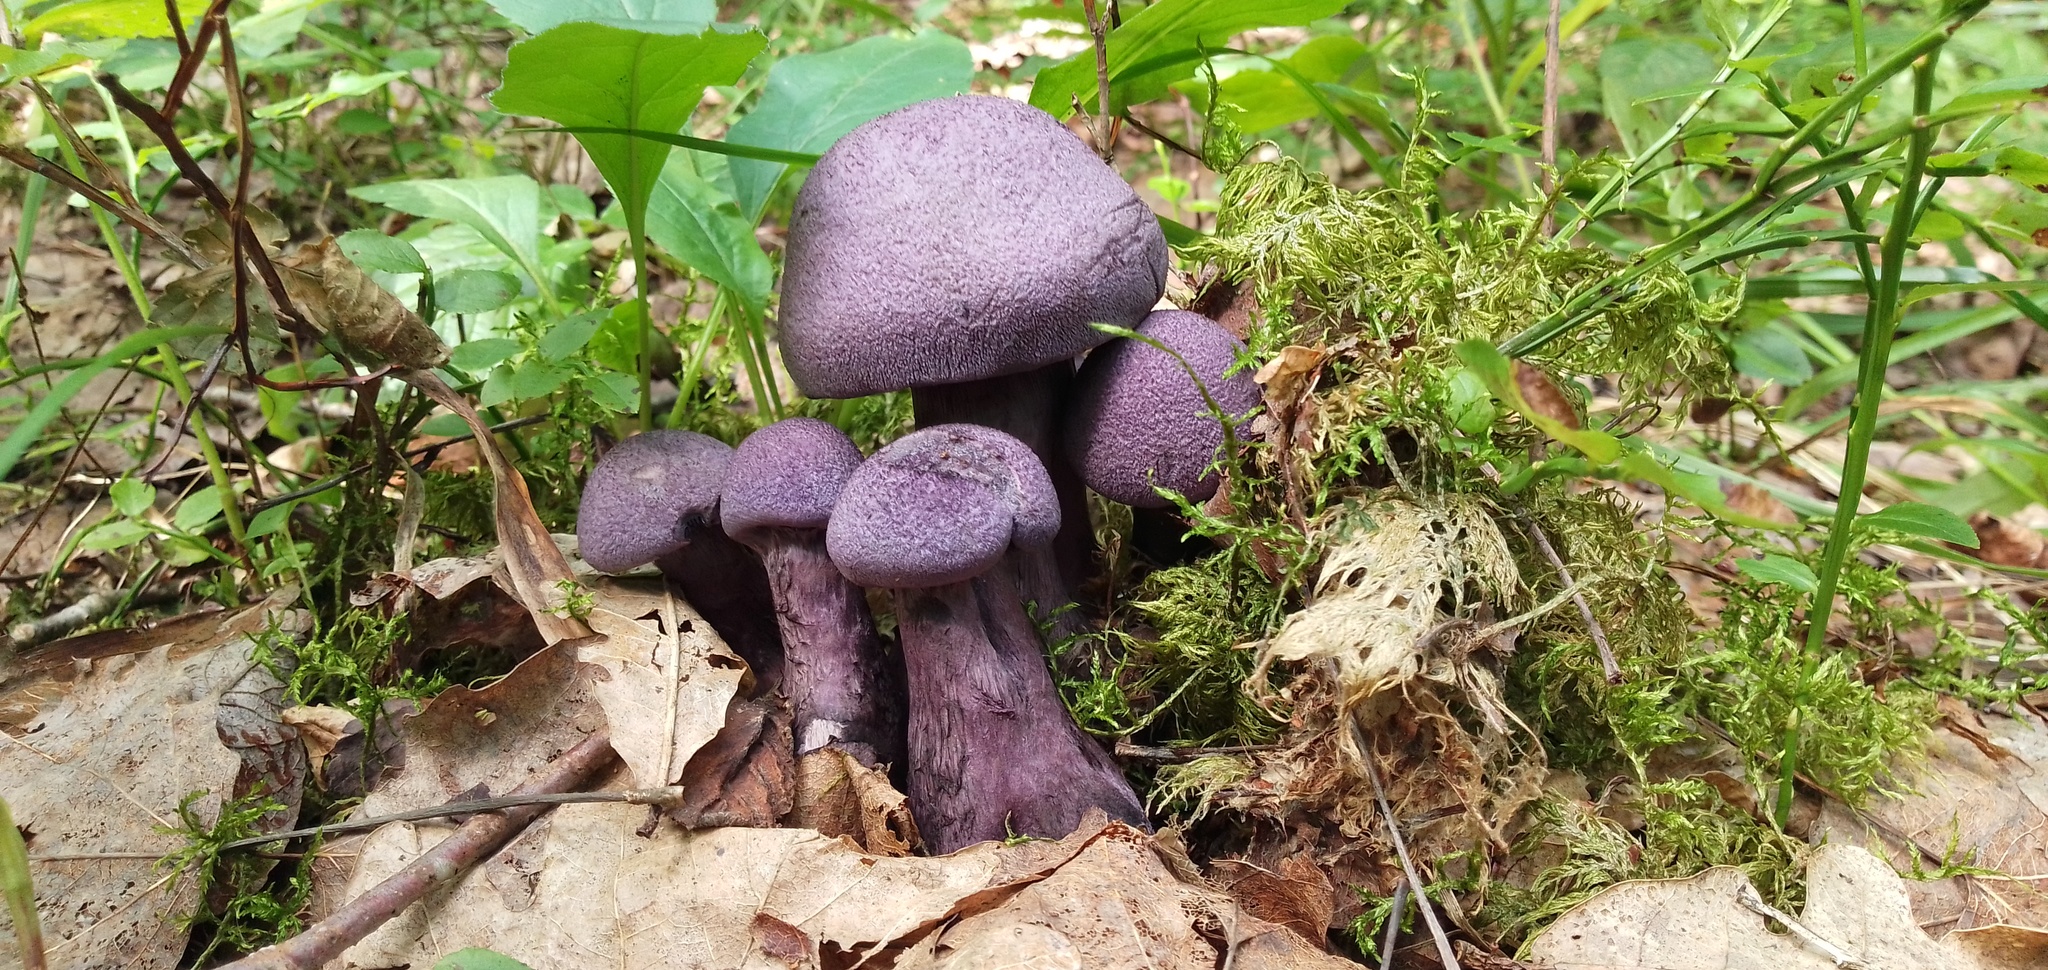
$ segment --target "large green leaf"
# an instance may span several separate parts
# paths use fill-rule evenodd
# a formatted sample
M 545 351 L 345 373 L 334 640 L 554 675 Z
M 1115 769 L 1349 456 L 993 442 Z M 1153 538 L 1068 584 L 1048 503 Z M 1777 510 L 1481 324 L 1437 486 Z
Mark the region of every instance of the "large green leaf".
M 818 153 L 858 125 L 905 105 L 967 91 L 974 70 L 966 43 L 943 33 L 929 30 L 913 38 L 877 36 L 832 51 L 791 56 L 776 63 L 767 76 L 764 93 L 755 108 L 731 128 L 726 139 L 736 144 Z M 735 158 L 730 167 L 740 214 L 755 222 L 787 167 L 774 162 Z
M 1293 72 L 1283 74 L 1272 62 L 1233 54 L 1228 63 L 1238 68 L 1218 82 L 1219 99 L 1242 109 L 1232 120 L 1246 132 L 1258 132 L 1315 117 L 1322 109 L 1314 94 L 1297 84 L 1296 77 L 1319 83 L 1343 84 L 1358 72 L 1360 81 L 1371 83 L 1377 80 L 1370 70 L 1373 61 L 1364 43 L 1346 35 L 1326 35 L 1309 41 L 1281 61 Z M 1201 78 L 1179 83 L 1175 87 L 1188 96 L 1196 111 L 1207 114 L 1209 87 Z M 1219 57 L 1219 75 L 1226 63 Z
M 491 0 L 492 6 L 508 19 L 533 34 L 539 34 L 563 23 L 576 22 L 608 23 L 621 26 L 664 22 L 693 25 L 692 31 L 715 20 L 717 13 L 715 0 Z
M 564 23 L 510 49 L 502 86 L 492 98 L 501 111 L 545 118 L 561 124 L 678 131 L 686 124 L 708 86 L 734 83 L 767 42 L 761 34 L 708 27 L 697 33 L 661 33 L 590 23 Z M 581 134 L 577 136 L 620 201 L 631 237 L 642 238 L 646 205 L 671 150 L 670 146 L 620 135 Z
M 1194 75 L 1201 50 L 1223 47 L 1233 35 L 1257 28 L 1279 26 L 1300 26 L 1341 12 L 1345 0 L 1163 0 L 1127 18 L 1106 37 L 1106 59 L 1112 87 L 1112 111 L 1163 95 L 1170 83 Z M 1092 48 L 1040 71 L 1034 80 L 1030 103 L 1060 118 L 1070 115 L 1076 98 L 1092 113 L 1096 109 L 1098 81 L 1095 56 Z
M 647 237 L 663 250 L 731 292 L 754 317 L 763 313 L 773 284 L 773 267 L 753 235 L 753 219 L 743 218 L 734 201 L 698 169 L 699 160 L 684 152 L 671 157 L 655 186 L 647 213 Z
M 517 175 L 475 179 L 429 179 L 395 182 L 352 188 L 350 195 L 416 216 L 446 220 L 472 229 L 505 254 L 533 279 L 544 295 L 549 290 L 540 266 L 538 241 L 541 216 L 540 186 L 529 177 Z
M 25 39 L 38 40 L 46 33 L 56 33 L 72 39 L 166 37 L 172 34 L 165 4 L 158 0 L 81 0 L 51 8 L 28 21 L 20 30 Z

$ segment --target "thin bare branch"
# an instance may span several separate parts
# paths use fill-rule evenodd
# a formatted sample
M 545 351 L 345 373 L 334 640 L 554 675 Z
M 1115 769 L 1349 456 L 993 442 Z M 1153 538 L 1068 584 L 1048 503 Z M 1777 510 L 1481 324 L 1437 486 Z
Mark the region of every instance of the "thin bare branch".
M 1622 684 L 1623 675 L 1604 629 L 1591 609 L 1583 593 L 1579 591 L 1568 567 L 1554 548 L 1544 531 L 1532 518 L 1522 514 L 1521 523 L 1539 551 L 1558 573 L 1560 581 L 1567 589 L 1573 589 L 1571 598 L 1586 625 L 1595 644 L 1606 681 L 1611 684 Z
M 54 162 L 12 145 L 0 144 L 0 159 L 39 175 L 81 196 L 168 249 L 182 261 L 202 268 L 208 263 L 191 246 L 168 232 L 162 225 L 139 210 L 131 207 L 88 183 Z
M 1114 164 L 1114 151 L 1111 136 L 1111 94 L 1106 52 L 1106 19 L 1099 10 L 1097 0 L 1083 0 L 1085 17 L 1091 34 L 1096 63 L 1098 86 L 1098 109 L 1093 120 L 1094 138 L 1098 152 L 1106 163 Z
M 1547 198 L 1555 193 L 1558 141 L 1560 82 L 1560 28 L 1562 0 L 1550 0 L 1546 29 L 1546 47 L 1544 65 L 1544 96 L 1542 118 L 1541 159 L 1544 170 L 1544 191 Z M 1543 229 L 1547 236 L 1555 230 L 1554 209 L 1546 210 Z
M 468 818 L 455 832 L 388 878 L 296 936 L 227 965 L 226 970 L 315 970 L 338 958 L 341 953 L 438 887 L 447 885 L 510 841 L 552 806 L 544 804 L 526 804 Z M 544 772 L 514 792 L 514 796 L 563 793 L 575 789 L 618 761 L 606 732 L 597 732 L 558 757 Z

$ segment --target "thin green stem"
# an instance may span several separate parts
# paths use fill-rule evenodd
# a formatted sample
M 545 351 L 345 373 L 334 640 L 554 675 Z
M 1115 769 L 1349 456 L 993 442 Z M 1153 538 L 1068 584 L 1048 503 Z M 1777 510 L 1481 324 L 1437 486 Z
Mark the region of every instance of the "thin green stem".
M 1836 509 L 1817 572 L 1818 583 L 1807 616 L 1808 624 L 1800 691 L 1803 697 L 1820 664 L 1843 565 L 1855 539 L 1854 530 L 1885 385 L 1885 374 L 1899 320 L 1901 280 L 1918 201 L 1936 129 L 1925 124 L 1914 131 L 1907 149 L 1906 166 L 1883 241 L 1877 295 L 1867 308 L 1859 372 Z M 1802 704 L 1794 705 L 1783 742 L 1775 815 L 1781 828 L 1789 818 L 1798 766 L 1798 745 Z M 1930 110 L 1939 46 L 1914 65 L 1914 114 L 1923 115 Z
M 1610 178 L 1569 223 L 1560 228 L 1555 238 L 1561 242 L 1571 239 L 1629 187 L 1642 178 L 1641 166 L 1656 163 L 1670 145 L 1677 141 L 1686 128 L 1706 107 L 1738 70 L 1733 63 L 1749 57 L 1790 10 L 1792 0 L 1778 0 L 1763 15 L 1758 24 L 1739 43 L 1707 88 L 1694 98 L 1661 136 L 1634 157 L 1628 166 Z
M 644 432 L 654 429 L 654 419 L 652 400 L 652 366 L 654 339 L 650 302 L 651 288 L 648 276 L 650 267 L 644 232 L 632 232 L 629 237 L 636 271 L 635 283 L 637 304 L 638 332 L 637 376 L 639 384 L 639 430 Z
M 1463 50 L 1481 87 L 1485 99 L 1496 125 L 1504 137 L 1515 139 L 1516 132 L 1499 95 L 1486 54 L 1480 50 L 1476 36 L 1466 12 L 1468 7 L 1476 9 L 1480 6 L 1480 0 L 1472 0 L 1467 4 L 1458 5 L 1456 19 L 1462 38 Z M 1511 160 L 1524 196 L 1536 195 L 1536 184 L 1523 158 L 1519 155 L 1512 155 Z
M 13 312 L 19 304 L 23 291 L 23 275 L 21 271 L 25 270 L 49 181 L 41 176 L 30 173 L 27 177 L 28 183 L 24 191 L 21 210 L 22 214 L 13 251 L 15 266 L 9 273 L 4 297 L 0 297 L 0 317 Z
M 1567 333 L 1626 292 L 1628 284 L 1738 219 L 1742 214 L 1771 196 L 1773 188 L 1780 186 L 1779 174 L 1796 154 L 1821 136 L 1826 127 L 1886 80 L 1907 69 L 1924 56 L 1939 49 L 1948 41 L 1950 23 L 1926 32 L 1874 68 L 1788 138 L 1758 165 L 1750 186 L 1741 196 L 1668 242 L 1638 255 L 1628 269 L 1615 278 L 1588 286 L 1544 320 L 1502 342 L 1500 352 L 1511 357 L 1526 356 Z M 1863 139 L 1788 175 L 1782 187 L 1852 164 L 1856 158 L 1889 144 L 1890 138 L 1879 141 L 1875 137 Z M 1943 119 L 1941 115 L 1918 115 L 1897 127 L 1915 131 L 1932 131 Z
M 238 548 L 245 557 L 251 554 L 245 526 L 233 480 L 207 430 L 204 414 L 184 373 L 183 365 L 169 344 L 164 344 L 158 350 L 164 373 L 184 409 L 189 412 L 191 428 L 213 484 L 219 493 L 223 517 Z M 265 587 L 259 572 L 250 560 L 250 582 L 259 591 Z

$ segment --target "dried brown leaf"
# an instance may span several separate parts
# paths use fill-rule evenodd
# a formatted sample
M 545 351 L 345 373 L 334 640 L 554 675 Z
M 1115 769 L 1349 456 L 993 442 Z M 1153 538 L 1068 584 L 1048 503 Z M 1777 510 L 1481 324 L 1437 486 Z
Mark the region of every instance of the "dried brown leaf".
M 1769 967 L 1775 970 L 1833 970 L 1837 962 L 1797 936 L 1772 933 L 1762 916 L 1740 903 L 1738 894 L 1749 887 L 1739 870 L 1720 866 L 1686 879 L 1630 882 L 1609 888 L 1564 915 L 1529 944 L 1529 957 L 1564 970 L 1727 970 L 1734 967 Z M 1808 867 L 1808 902 L 1797 920 L 1806 929 L 1869 968 L 1941 967 L 1950 970 L 2017 970 L 2039 964 L 2005 962 L 1985 952 L 1992 949 L 1932 939 L 1918 926 L 1900 878 L 1883 861 L 1860 849 L 1834 842 L 1817 849 Z
M 347 258 L 331 236 L 276 262 L 286 289 L 297 309 L 314 325 L 350 345 L 402 368 L 428 369 L 446 362 L 450 351 L 430 327 Z
M 1582 428 L 1576 408 L 1547 372 L 1518 360 L 1511 362 L 1514 381 L 1523 399 L 1535 414 L 1558 422 L 1574 430 Z
M 683 802 L 670 810 L 668 816 L 686 828 L 727 827 L 771 828 L 792 809 L 797 785 L 789 712 L 776 698 L 752 698 L 733 701 L 723 728 L 692 755 L 682 771 Z
M 798 762 L 795 804 L 786 823 L 794 827 L 813 829 L 829 836 L 844 836 L 872 855 L 891 857 L 906 856 L 919 842 L 915 824 L 908 810 L 906 797 L 891 785 L 886 774 L 839 749 L 830 747 L 805 754 Z
M 20 728 L 0 735 L 0 791 L 29 837 L 31 868 L 51 967 L 176 967 L 185 949 L 185 934 L 168 929 L 196 906 L 196 879 L 173 880 L 152 858 L 93 858 L 106 853 L 169 854 L 183 845 L 177 809 L 189 794 L 200 795 L 187 807 L 206 825 L 240 786 L 264 780 L 295 791 L 301 780 L 270 769 L 274 745 L 293 744 L 276 725 L 260 725 L 273 682 L 256 673 L 254 634 L 274 625 L 288 632 L 303 629 L 304 617 L 288 610 L 296 591 L 286 590 L 263 604 L 231 614 L 213 614 L 160 631 L 127 631 L 94 639 L 93 661 L 65 671 L 68 680 L 29 678 L 17 686 L 37 693 Z M 224 739 L 241 746 L 252 758 L 246 762 Z M 0 915 L 0 937 L 8 937 L 6 917 Z
M 685 764 L 728 725 L 728 709 L 747 671 L 702 617 L 660 582 L 591 577 L 589 589 L 593 604 L 587 622 L 600 636 L 577 644 L 577 659 L 604 672 L 593 684 L 593 693 L 611 726 L 613 744 L 641 787 L 661 787 L 682 777 Z

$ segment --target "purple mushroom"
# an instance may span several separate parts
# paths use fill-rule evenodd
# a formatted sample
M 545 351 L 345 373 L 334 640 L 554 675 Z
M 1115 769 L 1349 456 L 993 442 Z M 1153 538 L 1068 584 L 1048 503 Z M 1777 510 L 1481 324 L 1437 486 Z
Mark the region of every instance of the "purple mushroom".
M 1156 485 L 1200 503 L 1215 495 L 1220 480 L 1212 468 L 1225 441 L 1224 425 L 1213 412 L 1209 399 L 1228 416 L 1239 420 L 1261 404 L 1261 393 L 1247 368 L 1225 377 L 1247 348 L 1209 318 L 1188 311 L 1162 310 L 1151 313 L 1134 332 L 1150 341 L 1122 338 L 1091 353 L 1078 375 L 1076 393 L 1067 415 L 1066 442 L 1069 458 L 1090 486 L 1105 497 L 1138 508 L 1165 508 L 1171 504 L 1154 490 Z
M 941 425 L 912 433 L 874 453 L 845 483 L 827 529 L 827 548 L 843 573 L 856 584 L 892 590 L 911 700 L 908 730 L 909 798 L 927 847 L 940 853 L 1015 833 L 1056 838 L 1071 831 L 1091 807 L 1133 824 L 1146 825 L 1143 807 L 1104 748 L 1080 731 L 1062 706 L 1044 659 L 1042 641 L 1025 610 L 1006 554 L 1015 544 L 1043 543 L 1058 531 L 1058 504 L 1043 469 L 1019 469 L 1012 459 L 1023 444 L 991 446 L 988 430 Z
M 847 580 L 827 555 L 826 530 L 831 511 L 846 481 L 863 462 L 859 450 L 848 436 L 823 421 L 799 416 L 758 429 L 735 449 L 724 480 L 720 508 L 725 532 L 759 554 L 774 595 L 775 613 L 785 650 L 783 689 L 790 702 L 798 755 L 834 745 L 875 766 L 902 762 L 902 679 L 876 633 L 863 590 Z
M 779 325 L 784 359 L 799 388 L 809 397 L 845 398 L 910 388 L 919 426 L 970 422 L 1006 431 L 1032 448 L 1057 485 L 1065 530 L 1058 541 L 1060 567 L 1070 583 L 1085 575 L 1090 547 L 1085 495 L 1058 442 L 1061 412 L 1077 355 L 1108 339 L 1090 323 L 1137 324 L 1163 294 L 1167 247 L 1155 217 L 1127 184 L 1052 116 L 1022 103 L 998 97 L 960 96 L 917 103 L 861 125 L 839 140 L 814 167 L 797 198 L 790 223 Z
M 599 571 L 622 572 L 653 562 L 736 653 L 752 667 L 760 683 L 769 687 L 780 680 L 783 651 L 767 577 L 755 554 L 727 536 L 719 521 L 719 496 L 734 449 L 712 438 L 695 432 L 658 430 L 643 433 L 620 443 L 601 457 L 586 482 L 578 512 L 577 531 L 582 558 Z

